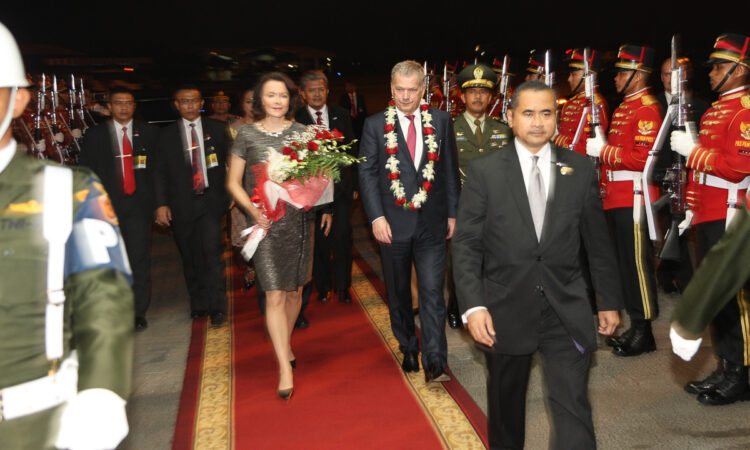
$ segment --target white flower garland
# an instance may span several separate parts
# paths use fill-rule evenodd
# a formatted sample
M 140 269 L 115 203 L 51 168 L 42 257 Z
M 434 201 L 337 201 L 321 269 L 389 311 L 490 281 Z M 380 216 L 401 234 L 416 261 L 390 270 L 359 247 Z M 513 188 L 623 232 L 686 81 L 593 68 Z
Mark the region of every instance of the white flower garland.
M 404 185 L 400 179 L 399 162 L 396 156 L 398 149 L 398 142 L 396 132 L 396 118 L 397 114 L 395 105 L 391 102 L 385 112 L 385 140 L 386 150 L 389 155 L 385 167 L 389 170 L 390 188 L 396 200 L 396 205 L 413 210 L 419 209 L 427 199 L 428 193 L 432 190 L 435 173 L 434 164 L 439 159 L 437 154 L 438 146 L 432 125 L 432 116 L 429 112 L 429 105 L 422 99 L 420 106 L 424 141 L 427 147 L 427 156 L 428 160 L 422 171 L 422 176 L 424 180 L 417 193 L 413 195 L 410 201 L 406 201 Z

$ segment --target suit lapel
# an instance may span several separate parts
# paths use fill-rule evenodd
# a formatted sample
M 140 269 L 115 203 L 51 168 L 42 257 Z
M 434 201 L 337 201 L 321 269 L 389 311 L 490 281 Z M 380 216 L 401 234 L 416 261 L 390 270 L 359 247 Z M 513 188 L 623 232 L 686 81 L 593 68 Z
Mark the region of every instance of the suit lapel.
M 521 167 L 516 150 L 515 145 L 511 144 L 502 154 L 505 161 L 503 168 L 505 172 L 505 178 L 509 190 L 515 202 L 522 220 L 525 226 L 523 227 L 536 242 L 537 239 L 532 216 Z

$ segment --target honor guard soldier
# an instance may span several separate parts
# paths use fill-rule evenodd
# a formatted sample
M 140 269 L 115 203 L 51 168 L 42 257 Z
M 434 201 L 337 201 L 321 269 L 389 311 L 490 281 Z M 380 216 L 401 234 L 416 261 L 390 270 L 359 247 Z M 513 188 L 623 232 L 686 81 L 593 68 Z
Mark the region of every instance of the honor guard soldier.
M 555 144 L 575 151 L 581 154 L 586 155 L 586 137 L 589 136 L 591 116 L 590 110 L 586 118 L 582 117 L 584 110 L 588 104 L 588 100 L 585 89 L 584 68 L 584 53 L 582 49 L 573 49 L 568 65 L 569 69 L 568 81 L 572 95 L 562 107 L 558 128 L 558 134 L 554 140 Z M 600 125 L 602 130 L 607 130 L 608 120 L 608 109 L 606 101 L 600 94 L 598 85 L 593 86 L 596 107 L 598 108 Z M 589 57 L 589 70 L 597 74 L 601 66 L 601 53 L 593 49 Z
M 454 119 L 454 129 L 458 154 L 459 171 L 462 185 L 465 180 L 465 171 L 470 161 L 487 153 L 505 146 L 513 136 L 510 127 L 485 113 L 491 100 L 497 77 L 491 67 L 483 64 L 476 64 L 465 67 L 457 76 L 457 82 L 461 92 L 460 96 L 467 109 Z M 449 325 L 454 329 L 460 326 L 453 273 L 448 256 L 449 266 L 447 270 L 449 298 L 447 317 Z
M 671 149 L 687 158 L 687 166 L 690 170 L 687 200 L 690 208 L 686 221 L 696 224 L 700 254 L 704 255 L 715 245 L 734 218 L 738 206 L 750 185 L 750 101 L 750 38 L 737 34 L 726 34 L 717 38 L 708 62 L 712 67 L 709 77 L 712 90 L 718 93 L 720 98 L 702 116 L 697 146 L 693 137 L 682 131 L 674 131 L 671 136 Z M 741 289 L 713 320 L 713 342 L 715 350 L 721 361 L 718 368 L 707 379 L 687 384 L 686 391 L 698 394 L 697 400 L 704 404 L 723 405 L 750 398 L 750 388 L 748 384 L 748 366 L 750 362 L 750 296 L 747 289 Z
M 622 284 L 625 294 L 625 306 L 630 318 L 631 326 L 622 336 L 609 338 L 606 342 L 613 347 L 613 354 L 620 356 L 633 356 L 656 349 L 650 322 L 659 315 L 650 244 L 645 227 L 646 221 L 642 193 L 642 172 L 662 121 L 661 107 L 649 88 L 648 79 L 653 69 L 653 48 L 625 44 L 620 47 L 616 67 L 615 85 L 618 93 L 624 95 L 624 100 L 613 113 L 606 141 L 601 130 L 597 130 L 596 137 L 587 139 L 586 149 L 588 156 L 599 158 L 601 165 L 601 183 L 600 190 L 611 233 L 614 238 Z
M 526 73 L 524 81 L 538 80 L 542 80 L 544 75 L 545 65 L 544 61 L 545 55 L 543 52 L 538 52 L 534 49 L 535 50 L 531 50 L 528 62 L 526 69 Z
M 115 448 L 128 432 L 125 406 L 131 387 L 133 343 L 133 295 L 129 285 L 130 271 L 114 213 L 106 193 L 93 173 L 83 168 L 67 167 L 30 157 L 19 151 L 8 127 L 11 119 L 20 116 L 30 98 L 22 60 L 14 38 L 4 25 L 0 24 L 0 230 L 0 391 L 0 446 L 7 449 L 92 448 Z

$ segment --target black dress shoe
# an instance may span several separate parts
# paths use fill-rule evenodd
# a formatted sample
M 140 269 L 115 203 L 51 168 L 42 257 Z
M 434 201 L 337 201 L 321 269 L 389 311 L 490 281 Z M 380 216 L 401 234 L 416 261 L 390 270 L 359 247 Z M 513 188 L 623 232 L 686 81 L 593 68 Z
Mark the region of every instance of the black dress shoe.
M 724 405 L 733 403 L 739 401 L 745 401 L 750 400 L 750 387 L 748 384 L 748 367 L 732 363 L 727 361 L 724 367 L 723 374 L 723 380 L 720 381 L 713 390 L 699 394 L 697 399 L 700 403 L 708 405 Z
M 442 367 L 435 366 L 431 366 L 425 369 L 425 382 L 447 382 L 451 380 L 450 376 L 446 373 Z
M 309 323 L 307 319 L 301 313 L 298 317 L 295 322 L 295 328 L 297 328 L 304 329 L 309 327 Z
M 324 293 L 326 294 L 320 295 L 318 297 L 318 301 L 324 303 L 328 302 L 329 300 L 329 293 Z
M 226 316 L 223 312 L 214 312 L 210 314 L 211 324 L 214 326 L 218 326 L 224 323 Z
M 148 323 L 145 317 L 135 317 L 135 331 L 139 331 L 143 330 L 148 327 Z
M 621 335 L 613 335 L 606 338 L 605 341 L 606 345 L 613 347 L 619 346 L 631 336 L 633 332 L 633 326 L 627 330 Z
M 206 311 L 204 310 L 193 310 L 195 311 L 191 311 L 190 316 L 193 319 L 197 319 L 205 316 L 206 315 Z
M 408 352 L 404 354 L 404 358 L 402 364 L 402 368 L 404 372 L 419 372 L 418 353 L 414 352 Z
M 353 302 L 352 301 L 348 289 L 346 290 L 340 291 L 336 294 L 340 302 L 349 304 Z
M 684 386 L 685 391 L 691 394 L 700 394 L 714 390 L 718 384 L 724 379 L 724 368 L 729 361 L 722 359 L 718 367 L 705 379 L 696 381 L 691 381 Z
M 447 317 L 448 325 L 453 329 L 457 329 L 461 327 L 461 322 L 459 318 L 458 313 L 454 312 L 448 312 Z
M 613 348 L 612 353 L 617 356 L 626 357 L 635 356 L 656 350 L 655 341 L 651 329 L 650 322 L 646 321 L 633 325 L 632 334 L 626 338 L 618 345 Z

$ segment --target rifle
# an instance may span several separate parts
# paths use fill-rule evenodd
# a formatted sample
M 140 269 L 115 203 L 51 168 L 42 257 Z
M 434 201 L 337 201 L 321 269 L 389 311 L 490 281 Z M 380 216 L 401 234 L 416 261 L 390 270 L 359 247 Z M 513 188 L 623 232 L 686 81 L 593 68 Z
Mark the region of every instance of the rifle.
M 503 60 L 502 71 L 500 77 L 500 81 L 498 91 L 498 96 L 490 111 L 489 115 L 492 116 L 499 103 L 502 102 L 501 107 L 501 119 L 507 123 L 507 112 L 510 99 L 507 98 L 509 83 L 509 73 L 508 75 L 509 58 L 506 53 Z
M 678 225 L 684 220 L 686 211 L 685 194 L 686 175 L 684 158 L 675 152 L 672 156 L 673 164 L 666 172 L 663 182 L 666 193 L 663 198 L 651 205 L 648 193 L 648 180 L 653 179 L 654 162 L 664 143 L 668 131 L 674 121 L 675 129 L 688 131 L 691 136 L 695 135 L 694 124 L 689 121 L 689 113 L 685 95 L 684 67 L 679 63 L 677 46 L 678 36 L 674 35 L 671 41 L 671 82 L 670 91 L 672 98 L 653 147 L 649 154 L 643 174 L 643 186 L 646 199 L 646 212 L 650 238 L 655 241 L 656 229 L 653 213 L 655 206 L 660 205 L 668 200 L 670 204 L 671 222 L 664 239 L 664 244 L 659 255 L 660 259 L 679 261 L 679 234 Z
M 430 104 L 431 99 L 432 95 L 430 91 L 430 83 L 432 74 L 428 71 L 427 61 L 425 61 L 424 64 L 424 78 L 425 96 L 425 100 L 427 104 Z
M 590 112 L 591 118 L 589 125 L 588 138 L 592 138 L 596 137 L 596 127 L 600 126 L 599 110 L 596 104 L 595 90 L 596 82 L 596 73 L 591 70 L 590 63 L 593 59 L 593 51 L 590 57 L 588 48 L 584 48 L 583 53 L 584 75 L 583 73 L 584 85 L 584 90 L 587 101 L 580 118 L 576 133 L 569 147 L 571 151 L 578 144 L 586 124 Z M 593 162 L 597 174 L 597 178 L 600 178 L 600 161 L 598 157 L 589 157 Z
M 545 52 L 544 78 L 544 82 L 549 88 L 553 88 L 554 82 L 554 71 L 552 71 L 550 59 L 550 51 L 548 48 Z

